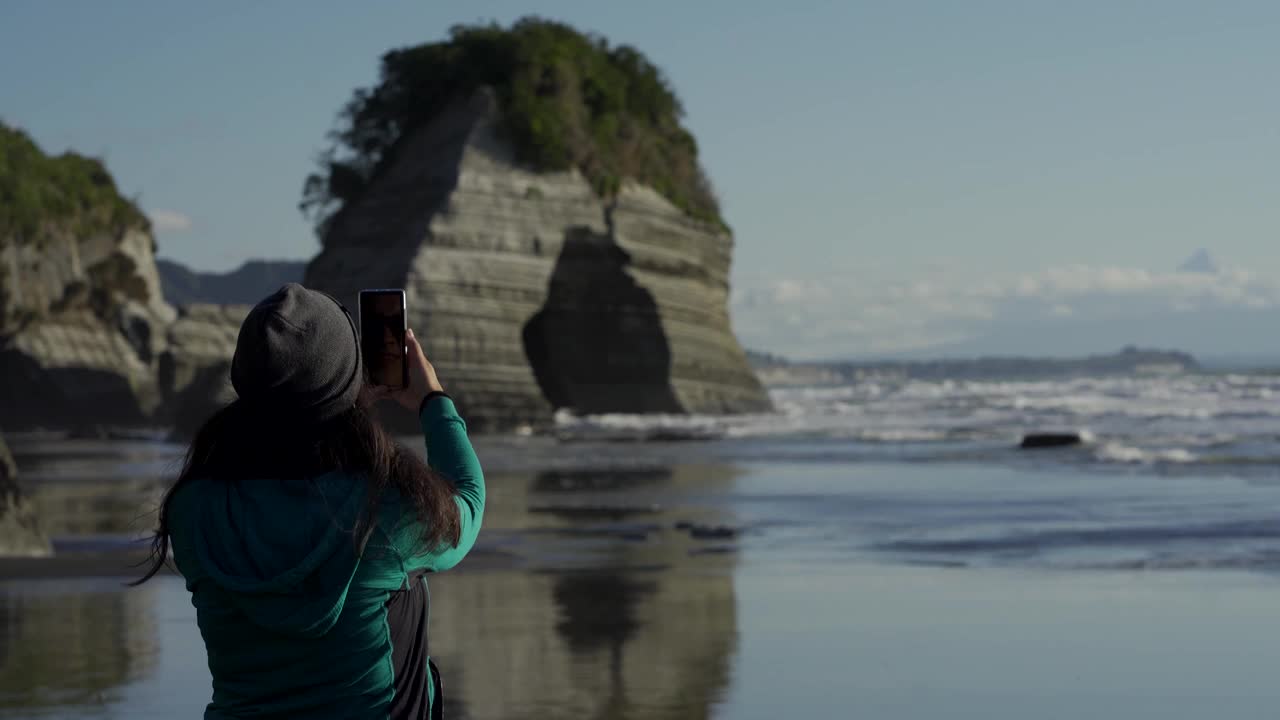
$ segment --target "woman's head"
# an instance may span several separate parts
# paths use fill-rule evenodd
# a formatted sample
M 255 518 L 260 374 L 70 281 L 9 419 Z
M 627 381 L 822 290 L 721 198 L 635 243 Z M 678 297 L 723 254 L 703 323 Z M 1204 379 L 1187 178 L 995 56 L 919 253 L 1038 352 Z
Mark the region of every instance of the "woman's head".
M 331 296 L 291 282 L 256 305 L 241 325 L 231 369 L 231 382 L 240 400 L 264 414 L 307 425 L 324 422 L 355 406 L 363 381 L 358 332 L 348 312 Z

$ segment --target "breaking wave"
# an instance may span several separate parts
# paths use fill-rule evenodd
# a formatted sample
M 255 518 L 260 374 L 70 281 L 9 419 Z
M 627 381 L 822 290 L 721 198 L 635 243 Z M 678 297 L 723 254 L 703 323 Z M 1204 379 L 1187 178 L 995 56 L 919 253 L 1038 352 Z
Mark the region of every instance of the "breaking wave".
M 1105 466 L 1168 468 L 1176 466 L 1257 467 L 1280 455 L 1280 376 L 1239 374 L 1154 377 L 1085 378 L 1050 381 L 935 381 L 871 382 L 829 387 L 774 388 L 771 393 L 776 412 L 741 416 L 625 415 L 576 416 L 563 410 L 556 418 L 556 433 L 565 441 L 661 441 L 702 440 L 819 444 L 818 452 L 856 459 L 892 454 L 896 458 L 953 460 L 958 456 L 988 460 L 1019 457 L 1014 449 L 1025 434 L 1047 432 L 1081 434 L 1081 445 L 1040 453 L 1037 462 L 1093 463 Z

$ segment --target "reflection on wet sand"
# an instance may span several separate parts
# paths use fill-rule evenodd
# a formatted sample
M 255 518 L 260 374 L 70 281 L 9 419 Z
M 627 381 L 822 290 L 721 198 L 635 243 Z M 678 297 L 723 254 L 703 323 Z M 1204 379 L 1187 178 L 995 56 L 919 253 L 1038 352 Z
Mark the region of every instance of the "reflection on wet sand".
M 48 581 L 0 584 L 0 708 L 100 707 L 113 703 L 123 688 L 149 675 L 155 669 L 159 650 L 154 591 L 146 587 L 125 592 L 115 580 L 95 581 Z
M 526 565 L 535 568 L 585 566 L 626 567 L 665 565 L 687 561 L 689 555 L 706 550 L 710 545 L 676 528 L 693 523 L 733 523 L 725 514 L 723 503 L 706 500 L 727 493 L 738 472 L 728 465 L 676 465 L 594 469 L 584 468 L 526 473 L 502 472 L 488 473 L 489 499 L 482 542 L 524 559 Z M 628 549 L 619 554 L 618 544 Z
M 707 718 L 727 690 L 738 639 L 733 552 L 705 554 L 706 549 L 733 544 L 692 537 L 687 523 L 733 523 L 721 504 L 706 499 L 728 492 L 737 471 L 722 465 L 629 464 L 595 455 L 605 468 L 593 468 L 549 445 L 545 455 L 561 455 L 550 470 L 530 458 L 530 470 L 516 471 L 520 463 L 488 474 L 489 498 L 481 544 L 460 570 L 432 578 L 433 611 L 431 650 L 444 674 L 448 718 L 592 718 L 600 720 Z M 0 716 L 49 713 L 66 718 L 99 713 L 119 717 L 167 716 L 169 699 L 131 694 L 167 673 L 190 691 L 179 703 L 197 713 L 207 698 L 208 680 L 200 646 L 174 642 L 178 625 L 158 626 L 158 617 L 170 617 L 193 634 L 195 618 L 184 592 L 159 593 L 154 585 L 125 590 L 118 577 L 99 580 L 26 580 L 0 583 Z M 160 443 L 65 442 L 26 447 L 24 476 L 64 551 L 62 561 L 69 564 L 79 551 L 99 549 L 101 535 L 130 535 L 151 524 L 158 482 L 179 458 L 180 448 Z M 125 556 L 108 543 L 105 551 L 121 555 L 95 559 L 82 554 L 83 564 L 124 567 Z M 162 639 L 167 652 L 186 654 L 159 659 Z
M 579 472 L 507 477 L 490 482 L 504 502 L 494 504 L 499 525 L 567 532 L 581 544 L 587 536 L 601 541 L 591 554 L 567 561 L 557 552 L 523 550 L 531 565 L 544 569 L 524 572 L 491 571 L 452 573 L 433 578 L 432 651 L 444 674 L 449 716 L 485 720 L 491 718 L 591 718 L 601 720 L 709 717 L 728 686 L 738 635 L 731 555 L 693 556 L 694 541 L 673 529 L 674 520 L 702 513 L 679 502 L 679 494 L 732 480 L 730 470 L 680 467 L 622 472 Z M 638 522 L 628 514 L 571 512 L 584 507 L 645 510 L 642 523 L 651 529 L 638 541 L 633 531 Z M 528 514 L 527 507 L 565 508 L 564 512 Z M 611 534 L 620 521 L 624 529 Z
M 433 579 L 432 651 L 444 675 L 451 716 L 483 720 L 491 718 L 596 718 L 603 720 L 638 718 L 708 718 L 726 689 L 737 644 L 736 607 L 731 573 L 724 568 L 703 572 L 686 568 L 655 572 L 579 571 L 541 574 L 498 572 L 457 573 Z
M 45 531 L 57 540 L 85 536 L 140 536 L 153 527 L 161 486 L 178 469 L 183 448 L 173 444 L 154 441 L 49 440 L 18 435 L 13 439 L 12 448 L 21 472 L 21 482 L 32 499 Z

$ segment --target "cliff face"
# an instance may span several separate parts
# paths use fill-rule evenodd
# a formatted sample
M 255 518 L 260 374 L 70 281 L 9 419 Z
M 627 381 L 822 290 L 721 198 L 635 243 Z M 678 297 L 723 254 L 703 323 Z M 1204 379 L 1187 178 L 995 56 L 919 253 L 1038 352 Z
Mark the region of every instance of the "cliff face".
M 490 429 L 547 422 L 557 407 L 583 412 L 742 412 L 768 409 L 769 404 L 728 324 L 727 301 L 732 238 L 715 226 L 690 219 L 656 193 L 642 187 L 625 186 L 614 201 L 602 201 L 578 172 L 534 173 L 516 166 L 512 150 L 496 133 L 497 109 L 491 94 L 480 91 L 469 104 L 457 106 L 403 140 L 392 163 L 361 197 L 333 218 L 320 255 L 307 267 L 306 284 L 336 294 L 355 312 L 359 288 L 406 287 L 412 326 L 473 424 Z
M 0 556 L 46 556 L 52 553 L 49 541 L 40 528 L 35 510 L 28 499 L 19 490 L 16 479 L 16 466 L 3 437 L 0 437 Z
M 166 346 L 164 329 L 175 313 L 163 299 L 154 261 L 154 241 L 146 227 L 136 226 L 117 231 L 78 232 L 67 225 L 51 223 L 35 238 L 0 237 L 0 393 L 6 400 L 0 407 L 0 426 L 8 428 L 54 425 L 139 422 L 147 417 L 161 401 L 155 377 L 156 360 Z
M 163 403 L 156 415 L 158 420 L 172 428 L 179 437 L 190 437 L 212 413 L 235 398 L 230 382 L 230 366 L 240 326 L 251 307 L 244 305 L 225 305 L 197 304 L 181 307 L 177 320 L 167 330 L 167 348 L 158 361 L 159 382 Z
M 148 221 L 136 204 L 122 195 L 102 161 L 70 152 L 55 156 L 44 153 L 24 132 L 0 124 L 0 227 L 0 398 L 0 428 L 43 426 L 69 427 L 141 422 L 159 402 L 155 373 L 156 359 L 165 346 L 164 328 L 174 314 L 163 298 L 154 259 L 155 244 Z

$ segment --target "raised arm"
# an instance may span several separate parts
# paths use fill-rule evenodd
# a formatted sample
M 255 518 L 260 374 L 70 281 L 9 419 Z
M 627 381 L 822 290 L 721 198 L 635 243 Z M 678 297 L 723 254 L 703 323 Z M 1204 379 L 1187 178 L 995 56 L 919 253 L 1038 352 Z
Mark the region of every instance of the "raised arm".
M 467 436 L 465 423 L 456 411 L 453 401 L 442 393 L 427 398 L 423 404 L 420 419 L 425 438 L 429 466 L 453 483 L 459 512 L 460 530 L 459 542 L 455 548 L 447 546 L 414 556 L 408 562 L 412 570 L 424 570 L 439 571 L 449 569 L 458 563 L 474 545 L 482 524 L 486 494 L 483 473 L 478 459 Z
M 473 547 L 482 524 L 486 494 L 482 469 L 467 435 L 466 424 L 457 412 L 452 399 L 446 395 L 433 367 L 410 330 L 405 339 L 409 357 L 409 386 L 388 395 L 406 407 L 417 409 L 425 439 L 428 465 L 454 486 L 459 515 L 460 535 L 456 546 L 425 548 L 416 546 L 416 539 L 421 537 L 421 528 L 413 528 L 413 523 L 401 524 L 395 539 L 407 572 L 446 570 L 456 565 Z

